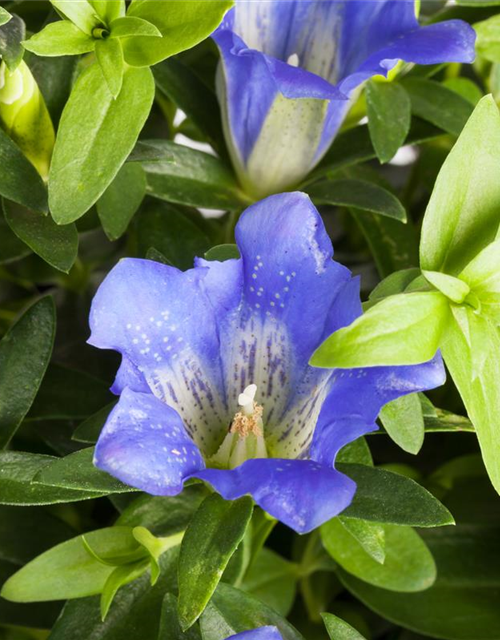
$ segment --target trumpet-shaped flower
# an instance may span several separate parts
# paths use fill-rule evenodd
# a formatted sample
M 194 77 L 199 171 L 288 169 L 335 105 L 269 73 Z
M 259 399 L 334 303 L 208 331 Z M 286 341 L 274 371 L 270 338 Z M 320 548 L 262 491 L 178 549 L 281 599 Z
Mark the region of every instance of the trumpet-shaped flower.
M 355 483 L 333 467 L 336 455 L 344 445 L 377 428 L 375 422 L 382 405 L 402 395 L 441 385 L 445 376 L 440 356 L 423 365 L 345 370 L 328 370 L 309 367 L 309 358 L 326 337 L 350 323 L 361 314 L 358 279 L 332 259 L 333 249 L 319 214 L 305 194 L 291 193 L 269 197 L 245 210 L 236 227 L 236 239 L 242 258 L 220 262 L 197 259 L 194 269 L 185 272 L 148 260 L 124 259 L 109 273 L 97 292 L 91 309 L 91 344 L 103 349 L 114 349 L 122 354 L 122 363 L 112 390 L 121 397 L 108 419 L 96 446 L 95 464 L 126 483 L 154 495 L 179 494 L 186 479 L 198 478 L 207 482 L 226 499 L 232 500 L 249 493 L 264 510 L 299 532 L 310 531 L 348 507 L 355 492 Z
M 248 192 L 258 197 L 281 191 L 303 179 L 326 152 L 344 119 L 361 84 L 374 75 L 386 75 L 400 60 L 421 64 L 448 62 L 471 62 L 474 58 L 475 31 L 465 22 L 455 20 L 419 27 L 413 0 L 236 0 L 236 4 L 213 35 L 222 57 L 218 86 L 226 136 L 235 168 Z

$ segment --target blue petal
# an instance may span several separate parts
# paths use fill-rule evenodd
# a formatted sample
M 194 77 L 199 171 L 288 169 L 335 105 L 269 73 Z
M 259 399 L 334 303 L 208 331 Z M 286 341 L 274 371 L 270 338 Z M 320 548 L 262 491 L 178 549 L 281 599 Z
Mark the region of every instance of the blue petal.
M 230 636 L 227 640 L 283 640 L 282 636 L 277 627 L 271 626 L 266 626 L 254 629 L 253 629 Z
M 310 451 L 311 458 L 316 459 L 325 464 L 332 464 L 338 451 L 347 443 L 377 428 L 375 422 L 382 407 L 387 403 L 399 397 L 412 393 L 436 388 L 444 383 L 446 376 L 441 356 L 439 352 L 431 361 L 422 364 L 396 367 L 378 367 L 348 370 L 334 370 L 330 381 L 331 389 L 319 416 Z
M 150 389 L 143 375 L 133 363 L 126 356 L 122 356 L 122 360 L 111 389 L 112 393 L 116 395 L 120 395 L 125 387 L 138 392 L 149 393 Z
M 111 412 L 96 445 L 94 461 L 95 465 L 125 483 L 154 495 L 175 495 L 181 491 L 186 477 L 205 467 L 201 453 L 186 432 L 181 418 L 177 412 L 157 399 L 151 394 L 137 393 L 125 388 L 116 407 Z
M 90 319 L 92 333 L 89 343 L 100 348 L 117 350 L 126 358 L 126 366 L 130 363 L 142 374 L 153 394 L 176 409 L 182 417 L 185 425 L 197 444 L 208 454 L 212 454 L 223 438 L 228 419 L 219 353 L 219 341 L 213 308 L 203 288 L 202 282 L 207 273 L 206 269 L 200 268 L 183 273 L 171 267 L 147 260 L 124 259 L 112 270 L 101 285 L 93 301 Z
M 356 486 L 352 480 L 340 472 L 311 460 L 251 459 L 232 470 L 207 469 L 192 475 L 208 482 L 227 500 L 234 500 L 249 493 L 261 508 L 299 533 L 306 533 L 314 529 L 338 514 L 348 506 L 352 500 Z

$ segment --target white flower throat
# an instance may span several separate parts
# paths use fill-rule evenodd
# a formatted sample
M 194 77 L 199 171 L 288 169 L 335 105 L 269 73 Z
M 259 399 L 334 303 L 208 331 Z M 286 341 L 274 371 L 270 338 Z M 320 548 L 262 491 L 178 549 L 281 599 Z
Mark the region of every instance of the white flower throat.
M 263 407 L 255 402 L 255 397 L 257 390 L 257 385 L 251 384 L 244 389 L 243 393 L 239 394 L 238 403 L 240 410 L 235 414 L 229 430 L 218 451 L 209 461 L 209 465 L 212 466 L 233 469 L 249 459 L 260 458 L 267 458 L 268 454 L 264 436 L 264 430 L 262 418 Z

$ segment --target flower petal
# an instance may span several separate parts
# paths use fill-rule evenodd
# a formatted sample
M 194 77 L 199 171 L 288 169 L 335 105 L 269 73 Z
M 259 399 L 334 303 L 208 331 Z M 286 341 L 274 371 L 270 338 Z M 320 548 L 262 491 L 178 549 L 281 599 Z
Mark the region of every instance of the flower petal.
M 217 448 L 227 426 L 228 420 L 219 354 L 219 342 L 213 308 L 203 289 L 202 282 L 207 273 L 206 269 L 200 268 L 183 273 L 171 267 L 147 260 L 124 259 L 110 272 L 100 287 L 93 301 L 90 318 L 92 334 L 89 343 L 100 348 L 118 350 L 141 373 L 155 396 L 174 407 L 182 417 L 187 429 L 197 444 L 210 455 Z
M 125 387 L 118 403 L 109 416 L 96 445 L 94 461 L 95 465 L 125 483 L 154 495 L 175 495 L 181 491 L 186 477 L 205 467 L 204 462 L 198 449 L 185 430 L 181 417 L 175 410 L 158 400 L 152 394 L 136 393 Z
M 112 393 L 116 395 L 120 395 L 125 387 L 138 392 L 149 393 L 150 389 L 143 375 L 133 363 L 129 360 L 127 356 L 122 356 L 122 360 L 111 389 Z
M 282 636 L 277 627 L 271 626 L 265 626 L 245 631 L 231 636 L 226 640 L 283 640 Z
M 249 493 L 258 505 L 267 512 L 299 533 L 306 533 L 314 529 L 344 510 L 350 503 L 355 492 L 356 485 L 351 479 L 334 469 L 309 460 L 259 459 L 251 459 L 232 470 L 207 469 L 192 475 L 208 482 L 226 499 L 231 501 Z

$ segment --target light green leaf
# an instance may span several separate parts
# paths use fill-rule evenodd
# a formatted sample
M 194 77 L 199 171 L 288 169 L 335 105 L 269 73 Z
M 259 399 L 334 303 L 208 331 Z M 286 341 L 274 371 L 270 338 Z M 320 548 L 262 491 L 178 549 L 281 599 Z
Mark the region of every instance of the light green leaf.
M 459 278 L 468 284 L 474 295 L 479 301 L 481 308 L 481 313 L 491 318 L 496 324 L 500 324 L 500 240 L 497 240 L 484 248 L 465 268 L 459 276 Z
M 124 16 L 126 11 L 125 0 L 89 0 L 89 2 L 102 20 L 104 24 L 109 26 L 114 21 Z
M 119 38 L 143 36 L 150 37 L 162 37 L 162 35 L 158 28 L 152 23 L 137 17 L 127 16 L 116 19 L 110 26 L 110 38 Z
M 6 10 L 2 7 L 0 7 L 0 26 L 2 26 L 7 23 L 12 19 L 12 15 Z
M 131 564 L 118 566 L 112 570 L 103 587 L 100 602 L 101 617 L 104 622 L 106 618 L 112 603 L 119 589 L 142 575 L 149 566 L 149 561 L 147 559 Z
M 83 536 L 79 536 L 53 547 L 30 562 L 11 577 L 4 585 L 1 593 L 2 597 L 15 602 L 41 602 L 85 597 L 91 595 L 101 593 L 108 578 L 116 567 L 100 562 L 87 549 L 83 541 Z M 140 547 L 132 535 L 132 528 L 115 526 L 98 530 L 85 534 L 85 539 L 98 556 L 106 557 L 125 556 L 133 553 Z
M 147 193 L 157 198 L 170 202 L 205 208 L 232 210 L 245 208 L 250 202 L 242 192 L 233 175 L 219 159 L 209 154 L 166 140 L 149 140 L 138 144 L 131 159 L 137 161 L 146 156 L 141 163 L 146 174 L 147 186 Z
M 366 99 L 369 131 L 372 142 L 380 162 L 384 163 L 390 161 L 403 144 L 409 132 L 411 121 L 411 104 L 409 96 L 402 86 L 394 82 L 383 82 L 369 81 L 366 87 Z
M 358 464 L 338 464 L 338 469 L 347 475 L 356 482 L 357 488 L 354 498 L 350 506 L 342 512 L 342 517 L 356 518 L 373 522 L 422 527 L 424 528 L 449 525 L 454 523 L 452 515 L 433 495 L 412 479 L 384 469 Z
M 476 49 L 477 53 L 487 60 L 494 62 L 500 62 L 500 15 L 495 15 L 488 19 L 477 23 L 474 26 L 477 36 L 476 43 Z
M 290 623 L 262 601 L 224 583 L 220 583 L 209 604 L 200 619 L 200 626 L 203 640 L 225 640 L 232 635 L 258 627 L 270 625 L 278 628 L 284 640 L 303 640 L 302 636 Z
M 124 71 L 123 51 L 120 41 L 116 39 L 109 38 L 96 41 L 95 50 L 97 59 L 99 63 L 102 73 L 113 98 L 117 98 L 122 88 Z
M 380 523 L 340 516 L 338 519 L 340 523 L 357 541 L 368 555 L 382 565 L 385 560 L 385 529 Z
M 473 106 L 470 102 L 454 91 L 433 80 L 418 78 L 403 80 L 402 84 L 410 96 L 412 112 L 416 115 L 452 134 L 458 136 L 461 132 L 472 112 Z
M 500 201 L 500 182 L 498 178 L 498 168 L 500 161 L 500 115 L 492 96 L 486 96 L 478 104 L 459 139 L 445 161 L 438 176 L 423 222 L 420 250 L 421 267 L 426 270 L 443 272 L 457 276 L 483 248 L 495 240 L 499 230 L 500 216 L 498 205 Z
M 91 36 L 93 28 L 100 25 L 100 20 L 95 10 L 87 0 L 50 0 L 57 11 L 68 19 L 82 31 Z
M 77 258 L 78 250 L 78 234 L 74 224 L 59 226 L 48 216 L 43 216 L 20 205 L 5 200 L 3 204 L 6 220 L 11 230 L 37 254 L 50 265 L 67 274 Z
M 339 520 L 335 518 L 321 526 L 321 538 L 326 549 L 332 557 L 344 570 L 366 582 L 391 591 L 404 592 L 412 592 L 419 591 L 429 588 L 434 582 L 436 578 L 436 567 L 431 554 L 426 545 L 414 530 L 408 527 L 385 525 L 386 549 L 385 562 L 381 564 L 371 557 L 358 542 L 342 525 Z
M 396 399 L 385 405 L 380 412 L 380 419 L 385 429 L 393 441 L 404 450 L 415 455 L 420 451 L 424 441 L 425 429 L 421 403 L 418 394 L 413 393 Z
M 59 459 L 48 465 L 35 477 L 34 481 L 45 485 L 69 489 L 98 492 L 102 494 L 119 493 L 137 491 L 132 487 L 125 485 L 108 474 L 96 468 L 93 463 L 93 456 L 94 450 L 93 447 L 81 450 Z
M 50 207 L 54 220 L 59 224 L 67 224 L 81 217 L 100 197 L 114 178 L 132 149 L 147 118 L 154 98 L 154 83 L 151 72 L 147 69 L 127 69 L 124 74 L 122 88 L 118 97 L 114 100 L 103 80 L 99 65 L 93 65 L 79 77 L 62 115 L 49 177 L 49 197 Z
M 420 269 L 414 267 L 394 272 L 382 280 L 369 295 L 369 301 L 375 301 L 393 295 L 403 293 L 410 284 L 421 274 Z
M 164 37 L 160 39 L 152 39 L 148 37 L 134 37 L 124 43 L 124 49 L 125 59 L 128 64 L 135 66 L 148 66 L 153 65 L 171 56 L 191 48 L 209 36 L 219 25 L 224 15 L 231 7 L 234 2 L 227 0 L 178 0 L 166 3 L 162 0 L 133 0 L 127 13 L 127 17 L 139 17 L 155 25 Z
M 179 563 L 179 599 L 178 608 L 181 627 L 185 630 L 192 626 L 202 613 L 213 594 L 230 559 L 242 540 L 251 517 L 253 509 L 253 501 L 247 496 L 231 502 L 224 501 L 218 494 L 213 494 L 204 501 L 190 523 L 182 542 Z
M 0 56 L 10 72 L 13 72 L 22 61 L 24 54 L 24 49 L 21 43 L 25 39 L 26 29 L 24 21 L 17 14 L 13 14 L 9 21 L 0 26 Z
M 498 417 L 500 413 L 500 395 L 498 391 L 498 380 L 500 380 L 500 341 L 497 329 L 489 323 L 481 324 L 482 331 L 470 346 L 461 328 L 454 317 L 449 322 L 442 348 L 443 357 L 463 400 L 470 418 L 476 430 L 484 462 L 493 486 L 500 494 L 500 436 L 498 428 Z M 480 344 L 479 354 L 476 345 L 478 340 Z
M 315 204 L 326 204 L 349 207 L 395 219 L 401 222 L 406 222 L 406 212 L 402 204 L 393 194 L 382 187 L 366 180 L 350 179 L 334 179 L 332 180 L 324 180 L 307 187 L 307 191 L 313 200 Z
M 422 272 L 426 279 L 437 289 L 453 302 L 460 304 L 464 302 L 470 292 L 470 288 L 467 283 L 455 277 L 436 271 L 429 271 L 423 270 Z
M 0 448 L 6 448 L 30 408 L 37 393 L 51 357 L 55 333 L 56 320 L 53 299 L 47 296 L 32 305 L 10 329 L 0 341 Z
M 345 621 L 330 613 L 321 613 L 326 629 L 331 640 L 365 640 L 365 638 L 355 629 Z
M 146 177 L 141 165 L 137 163 L 126 163 L 120 170 L 113 181 L 108 187 L 97 203 L 97 209 L 100 220 L 107 237 L 112 241 L 117 240 L 125 233 L 132 218 L 138 209 L 145 195 L 146 189 Z
M 397 295 L 386 298 L 371 308 L 348 327 L 341 329 L 333 334 L 316 350 L 309 363 L 313 366 L 324 368 L 352 368 L 361 367 L 417 364 L 431 360 L 439 347 L 441 336 L 449 316 L 448 300 L 439 292 L 424 292 Z
M 22 41 L 25 49 L 39 56 L 53 56 L 76 55 L 87 53 L 94 50 L 95 41 L 71 22 L 66 20 L 62 20 L 48 24 L 42 31 L 34 34 L 29 40 Z

